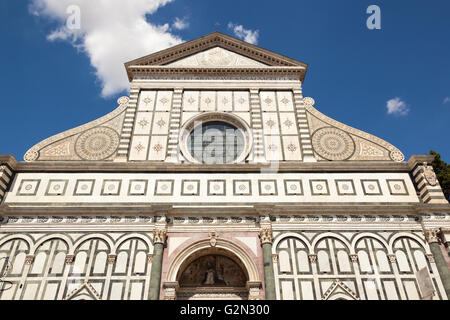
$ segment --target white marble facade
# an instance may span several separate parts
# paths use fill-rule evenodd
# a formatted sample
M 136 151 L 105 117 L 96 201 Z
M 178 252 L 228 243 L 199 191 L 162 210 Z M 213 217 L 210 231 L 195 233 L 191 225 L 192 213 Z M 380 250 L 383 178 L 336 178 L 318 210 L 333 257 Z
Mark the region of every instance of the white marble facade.
M 415 273 L 426 267 L 434 289 L 433 300 L 448 299 L 438 267 L 424 234 L 428 229 L 442 233 L 441 248 L 450 228 L 450 208 L 443 195 L 427 156 L 414 156 L 406 162 L 400 150 L 384 140 L 331 119 L 318 111 L 312 98 L 304 97 L 302 87 L 308 65 L 219 33 L 212 34 L 125 64 L 130 83 L 130 95 L 119 99 L 117 108 L 102 118 L 46 139 L 26 152 L 24 163 L 0 154 L 0 299 L 96 299 L 149 300 L 154 241 L 163 234 L 167 236 L 162 258 L 160 299 L 195 297 L 262 299 L 266 298 L 262 241 L 272 243 L 272 257 L 276 299 L 299 300 L 365 299 L 374 300 L 411 300 L 424 298 Z M 215 256 L 217 252 L 236 262 L 248 277 L 245 288 L 223 288 L 213 293 L 200 286 L 197 291 L 180 287 L 176 273 L 203 256 Z M 225 123 L 242 133 L 242 151 L 229 163 L 203 164 L 192 155 L 186 141 L 196 126 L 196 121 Z M 271 230 L 263 239 L 261 230 Z

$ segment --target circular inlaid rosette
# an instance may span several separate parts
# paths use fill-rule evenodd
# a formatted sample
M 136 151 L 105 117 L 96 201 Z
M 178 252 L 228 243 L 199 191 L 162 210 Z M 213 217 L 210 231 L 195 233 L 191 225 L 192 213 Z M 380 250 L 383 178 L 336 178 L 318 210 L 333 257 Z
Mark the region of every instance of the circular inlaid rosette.
M 304 99 L 303 97 L 303 102 L 306 106 L 307 105 L 313 106 L 315 104 L 315 100 L 313 98 L 309 97 L 305 97 Z
M 330 160 L 345 160 L 351 157 L 355 150 L 355 145 L 353 140 L 350 135 L 343 131 L 339 129 L 332 127 L 319 128 L 313 135 L 312 138 L 312 144 L 315 152 L 320 156 L 325 159 Z
M 396 150 L 397 151 L 392 151 L 390 154 L 390 156 L 393 161 L 400 162 L 404 161 L 404 156 L 401 152 Z
M 24 156 L 24 160 L 28 162 L 37 160 L 39 156 L 38 152 L 32 151 L 28 151 Z
M 96 127 L 85 132 L 79 136 L 75 144 L 75 151 L 79 157 L 85 160 L 102 160 L 107 158 L 114 154 L 117 149 L 119 145 L 119 136 L 117 132 L 110 128 L 106 127 Z
M 129 97 L 123 96 L 124 97 L 120 97 L 117 101 L 120 105 L 127 104 L 129 101 Z

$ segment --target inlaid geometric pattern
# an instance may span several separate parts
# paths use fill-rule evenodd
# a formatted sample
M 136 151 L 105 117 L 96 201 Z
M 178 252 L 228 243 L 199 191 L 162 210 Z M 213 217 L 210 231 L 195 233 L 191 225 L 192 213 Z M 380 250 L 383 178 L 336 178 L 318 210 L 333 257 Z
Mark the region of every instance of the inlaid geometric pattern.
M 148 180 L 131 180 L 129 184 L 128 196 L 129 195 L 145 195 L 147 191 Z
M 233 180 L 233 194 L 236 195 L 251 195 L 252 191 L 251 190 L 251 180 Z
M 75 188 L 74 195 L 92 195 L 93 190 L 95 182 L 95 180 L 91 179 L 87 180 L 77 180 L 76 183 Z
M 276 180 L 260 180 L 258 181 L 259 187 L 259 194 L 264 196 L 265 195 L 277 195 L 278 193 L 277 188 L 277 184 Z
M 160 195 L 164 196 L 173 195 L 174 181 L 172 180 L 156 180 L 155 189 L 155 195 Z
M 20 195 L 28 196 L 32 196 L 36 195 L 40 182 L 40 180 L 22 180 L 17 194 Z
M 390 194 L 395 195 L 408 195 L 408 191 L 404 180 L 394 180 L 388 179 L 387 182 L 390 193 Z
M 285 194 L 288 195 L 303 195 L 303 190 L 302 181 L 300 180 L 284 180 Z
M 327 180 L 310 180 L 310 184 L 311 192 L 312 195 L 329 195 L 330 193 Z
M 120 193 L 121 184 L 122 180 L 104 180 L 103 183 L 101 194 L 102 195 L 119 195 Z
M 224 180 L 208 180 L 208 195 L 226 195 L 226 181 Z
M 200 180 L 182 180 L 182 190 L 181 194 L 184 195 L 199 195 L 200 191 Z
M 339 195 L 356 195 L 355 187 L 354 186 L 353 180 L 335 180 L 336 184 L 337 191 Z
M 46 194 L 47 195 L 52 196 L 64 196 L 66 191 L 68 182 L 70 180 L 50 180 L 47 187 Z
M 361 182 L 363 189 L 365 195 L 382 195 L 382 193 L 379 181 L 374 179 L 375 180 L 361 180 Z
M 265 157 L 267 161 L 302 161 L 302 152 L 299 139 L 299 131 L 293 103 L 293 95 L 291 91 L 260 91 L 259 94 L 262 113 L 262 123 L 264 138 Z

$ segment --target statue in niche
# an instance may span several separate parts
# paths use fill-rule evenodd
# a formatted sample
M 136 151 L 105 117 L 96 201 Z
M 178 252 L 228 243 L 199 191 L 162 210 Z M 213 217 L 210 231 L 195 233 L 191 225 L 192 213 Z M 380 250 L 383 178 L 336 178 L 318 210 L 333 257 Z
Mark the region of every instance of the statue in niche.
M 207 255 L 194 260 L 183 272 L 179 280 L 180 286 L 185 287 L 223 287 L 227 286 L 234 287 L 245 287 L 247 279 L 245 274 L 238 264 L 228 257 L 219 255 Z

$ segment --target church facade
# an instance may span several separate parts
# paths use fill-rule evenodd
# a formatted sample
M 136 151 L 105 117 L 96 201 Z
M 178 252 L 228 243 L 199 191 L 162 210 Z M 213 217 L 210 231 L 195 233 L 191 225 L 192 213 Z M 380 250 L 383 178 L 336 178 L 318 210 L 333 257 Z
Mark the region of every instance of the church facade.
M 400 150 L 384 140 L 331 119 L 318 111 L 314 99 L 303 96 L 302 87 L 307 69 L 306 64 L 216 32 L 124 64 L 130 83 L 130 95 L 119 99 L 117 108 L 104 117 L 46 139 L 31 148 L 20 162 L 11 156 L 0 156 L 0 299 L 99 300 L 162 299 L 397 300 L 425 299 L 446 300 L 450 297 L 449 253 L 450 233 L 450 206 L 443 194 L 430 163 L 434 159 L 427 155 L 413 156 L 406 162 Z

